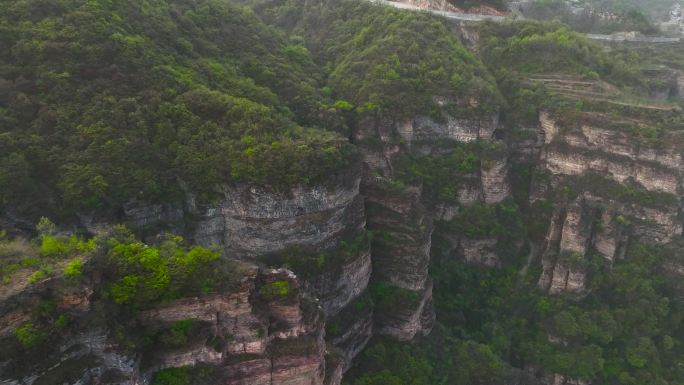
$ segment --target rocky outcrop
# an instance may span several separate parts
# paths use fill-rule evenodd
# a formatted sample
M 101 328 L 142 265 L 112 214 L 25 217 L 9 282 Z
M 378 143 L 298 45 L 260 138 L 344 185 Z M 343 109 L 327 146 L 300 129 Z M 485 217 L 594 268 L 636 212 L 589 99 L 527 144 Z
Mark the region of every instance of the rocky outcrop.
M 433 312 L 431 298 L 431 285 L 428 274 L 433 226 L 431 217 L 420 201 L 420 189 L 409 189 L 401 192 L 384 190 L 374 187 L 368 189 L 368 228 L 376 234 L 373 239 L 373 279 L 377 282 L 387 283 L 415 299 L 395 306 L 380 307 L 376 315 L 376 329 L 379 334 L 390 335 L 401 340 L 409 340 L 419 333 L 429 333 L 432 327 L 430 319 L 423 321 L 422 314 Z
M 366 201 L 367 227 L 374 235 L 371 250 L 373 269 L 371 281 L 381 285 L 386 285 L 401 293 L 402 304 L 394 306 L 378 305 L 375 314 L 375 333 L 390 335 L 403 340 L 408 340 L 430 331 L 434 320 L 432 305 L 432 289 L 428 274 L 435 220 L 450 221 L 457 215 L 460 205 L 467 206 L 479 203 L 493 204 L 503 202 L 510 194 L 508 155 L 504 144 L 495 142 L 495 132 L 499 127 L 499 115 L 495 113 L 474 117 L 456 117 L 445 113 L 441 119 L 424 116 L 398 120 L 388 117 L 367 117 L 361 120 L 353 140 L 360 148 L 364 169 L 360 190 Z M 456 149 L 443 144 L 448 142 L 457 143 L 475 151 L 487 152 L 487 157 L 476 171 L 464 176 L 460 181 L 456 196 L 449 202 L 437 202 L 419 183 L 407 184 L 395 180 L 398 168 L 404 167 L 396 160 L 406 156 L 442 156 Z M 498 263 L 496 255 L 481 255 L 477 245 L 464 239 L 463 246 L 471 259 L 483 260 L 485 264 L 494 265 Z M 451 102 L 436 95 L 433 100 L 437 106 L 445 106 Z M 491 144 L 485 150 L 481 143 Z M 489 147 L 497 150 L 488 152 Z
M 560 136 L 558 125 L 547 112 L 540 115 L 540 124 L 544 134 L 544 140 L 547 145 L 542 153 L 543 166 L 554 174 L 571 175 L 579 175 L 589 172 L 596 172 L 622 183 L 628 180 L 634 180 L 648 190 L 677 194 L 682 185 L 682 172 L 684 165 L 682 151 L 671 145 L 650 145 L 621 130 L 598 126 L 598 124 L 613 124 L 617 122 L 607 122 L 601 117 L 595 118 L 591 121 L 568 128 Z
M 197 244 L 205 246 L 219 245 L 223 245 L 225 241 L 225 219 L 220 207 L 206 206 L 208 207 L 194 207 L 192 218 L 194 219 L 190 233 L 192 238 Z
M 365 225 L 362 199 L 359 195 L 360 173 L 361 168 L 359 162 L 352 162 L 349 166 L 320 183 L 312 186 L 297 186 L 283 192 L 277 192 L 267 188 L 244 184 L 224 186 L 224 198 L 213 204 L 199 204 L 191 192 L 186 192 L 186 201 L 175 204 L 144 204 L 140 202 L 130 202 L 124 209 L 125 224 L 144 235 L 154 236 L 162 231 L 173 231 L 202 246 L 221 246 L 233 257 L 242 259 L 255 260 L 264 255 L 281 251 L 294 245 L 304 245 L 312 249 L 333 248 L 344 234 L 362 229 Z M 82 225 L 95 233 L 102 225 L 89 216 L 81 215 Z
M 628 241 L 634 237 L 650 243 L 667 244 L 682 235 L 681 198 L 684 164 L 683 154 L 676 141 L 650 142 L 636 137 L 624 128 L 643 123 L 612 118 L 597 114 L 585 114 L 573 125 L 561 127 L 549 113 L 540 113 L 540 127 L 544 145 L 540 153 L 541 162 L 536 166 L 540 176 L 533 183 L 531 201 L 552 201 L 555 207 L 543 247 L 543 271 L 538 285 L 553 294 L 565 292 L 582 293 L 586 288 L 586 258 L 590 255 L 599 255 L 611 261 L 623 257 Z M 567 197 L 569 190 L 576 195 Z
M 572 265 L 574 261 L 560 260 L 554 260 L 549 258 L 545 258 L 542 263 L 542 274 L 539 281 L 540 288 L 546 291 L 550 294 L 569 293 L 580 294 L 584 292 L 586 288 L 586 273 L 581 266 Z
M 498 114 L 494 114 L 480 119 L 466 119 L 447 116 L 444 122 L 438 122 L 431 118 L 427 117 L 420 117 L 406 121 L 398 127 L 398 132 L 402 138 L 408 143 L 417 142 L 433 142 L 443 139 L 449 139 L 458 142 L 466 143 L 481 140 L 491 140 L 495 131 L 498 126 Z M 441 101 L 443 105 L 447 101 Z
M 321 310 L 311 301 L 302 296 L 297 277 L 287 270 L 261 270 L 247 266 L 240 270 L 242 277 L 237 283 L 218 292 L 200 297 L 185 298 L 162 304 L 139 313 L 137 317 L 141 330 L 162 331 L 180 322 L 191 321 L 197 325 L 197 333 L 188 337 L 188 345 L 169 347 L 160 344 L 152 351 L 126 348 L 120 345 L 114 331 L 106 329 L 106 323 L 91 331 L 73 330 L 73 334 L 65 335 L 59 348 L 40 359 L 32 359 L 29 367 L 23 362 L 15 362 L 13 357 L 4 357 L 0 382 L 10 384 L 28 384 L 49 379 L 50 383 L 103 383 L 104 378 L 116 378 L 118 384 L 147 384 L 156 371 L 168 368 L 202 365 L 212 372 L 213 383 L 241 385 L 252 384 L 299 384 L 314 385 L 323 384 L 325 373 L 324 319 Z M 72 312 L 73 322 L 83 325 L 96 324 L 99 315 L 86 312 L 79 316 Z M 130 330 L 134 335 L 140 331 Z
M 430 255 L 431 235 L 433 229 L 432 220 L 426 209 L 421 202 L 419 189 L 408 189 L 404 191 L 397 191 L 381 190 L 381 186 L 375 187 L 368 187 L 367 194 L 367 202 L 369 214 L 368 223 L 368 228 L 377 234 L 373 240 L 373 264 L 374 278 L 390 283 L 395 286 L 416 291 L 424 289 L 428 276 L 428 267 Z
M 436 230 L 439 236 L 439 240 L 442 246 L 437 257 L 443 260 L 459 260 L 470 264 L 491 267 L 499 267 L 502 263 L 499 253 L 498 246 L 498 239 L 495 237 L 470 237 L 464 234 L 457 233 L 445 226 L 438 226 Z
M 360 175 L 350 171 L 345 175 L 339 176 L 336 182 L 328 186 L 321 185 L 308 188 L 298 187 L 285 194 L 275 194 L 252 186 L 227 187 L 221 209 L 225 222 L 224 229 L 225 247 L 228 251 L 240 258 L 251 258 L 270 253 L 281 251 L 290 246 L 305 244 L 309 247 L 322 249 L 333 247 L 341 235 L 347 232 L 362 229 L 364 225 L 363 201 L 359 194 Z
M 552 116 L 548 111 L 541 111 L 539 114 L 539 119 L 542 137 L 545 144 L 551 143 L 556 137 L 560 131 L 560 129 L 557 124 L 555 120 Z
M 466 176 L 463 181 L 457 195 L 458 204 L 462 206 L 470 206 L 474 204 L 485 200 L 483 188 L 483 180 L 476 175 Z M 451 220 L 453 217 L 456 210 L 452 207 L 450 211 L 448 206 L 444 206 L 446 210 L 442 214 L 438 214 L 438 218 L 442 220 Z M 492 190 L 499 190 L 496 186 L 496 184 L 489 184 L 490 200 L 494 194 L 495 197 L 497 192 Z
M 308 307 L 320 307 L 328 317 L 333 317 L 366 290 L 372 271 L 370 243 L 366 237 L 360 244 L 349 238 L 365 232 L 364 200 L 359 193 L 361 167 L 357 163 L 322 184 L 308 187 L 297 187 L 282 193 L 246 185 L 226 186 L 223 200 L 214 205 L 199 205 L 190 193 L 182 206 L 153 205 L 149 206 L 131 204 L 126 212 L 129 225 L 152 236 L 157 231 L 170 229 L 183 234 L 196 244 L 222 246 L 229 256 L 262 264 L 270 264 L 269 258 L 291 249 L 324 255 L 327 260 L 323 268 L 301 280 L 281 272 L 261 273 L 254 266 L 247 271 L 242 285 L 228 293 L 219 293 L 196 298 L 185 298 L 141 313 L 140 321 L 145 327 L 168 325 L 185 320 L 202 323 L 205 334 L 194 337 L 194 345 L 172 350 L 162 349 L 144 357 L 132 356 L 142 363 L 135 365 L 135 373 L 147 382 L 157 370 L 182 366 L 208 365 L 225 384 L 321 384 L 325 375 L 323 318 L 319 316 L 309 319 L 317 310 L 299 311 L 304 305 L 299 302 L 265 301 L 260 290 L 277 280 L 288 281 L 291 288 L 312 299 Z M 340 352 L 339 366 L 326 376 L 336 382 L 372 336 L 373 312 L 370 306 L 368 310 L 340 329 L 341 334 L 328 343 Z M 357 243 L 351 252 L 347 243 Z
M 643 162 L 635 162 L 629 158 L 612 157 L 608 158 L 599 153 L 586 152 L 562 146 L 550 146 L 544 154 L 545 167 L 554 174 L 573 175 L 580 175 L 590 172 L 596 172 L 622 183 L 633 180 L 640 184 L 650 191 L 660 191 L 672 194 L 676 194 L 681 185 L 681 177 L 678 172 Z
M 458 246 L 458 253 L 465 262 L 493 267 L 498 266 L 502 263 L 501 262 L 497 254 L 497 240 L 492 238 L 478 239 L 470 239 L 465 237 L 460 239 Z

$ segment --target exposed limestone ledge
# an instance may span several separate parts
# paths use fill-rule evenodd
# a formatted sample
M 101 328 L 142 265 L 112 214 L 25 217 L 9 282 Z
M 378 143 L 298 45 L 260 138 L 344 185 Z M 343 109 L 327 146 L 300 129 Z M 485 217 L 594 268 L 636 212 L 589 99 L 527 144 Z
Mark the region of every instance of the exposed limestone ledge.
M 225 201 L 222 207 L 224 214 L 240 218 L 267 219 L 278 219 L 294 217 L 338 208 L 349 205 L 355 198 L 358 193 L 360 179 L 358 175 L 350 175 L 352 179 L 343 181 L 337 186 L 326 186 L 320 185 L 309 187 L 295 187 L 286 193 L 280 194 L 274 193 L 265 189 L 247 185 L 225 187 Z
M 594 234 L 593 244 L 595 251 L 612 262 L 616 259 L 623 257 L 627 241 L 628 233 L 620 224 L 618 220 L 619 215 L 617 211 L 611 208 L 608 208 L 602 212 L 597 220 L 601 230 Z
M 555 174 L 578 175 L 588 171 L 600 172 L 621 183 L 631 178 L 651 191 L 661 191 L 677 194 L 681 187 L 684 167 L 684 155 L 681 149 L 667 142 L 660 144 L 650 144 L 636 139 L 627 132 L 607 126 L 613 122 L 602 116 L 588 118 L 589 122 L 578 124 L 574 127 L 561 130 L 549 112 L 541 112 L 538 118 L 546 146 L 542 153 L 542 160 L 547 169 Z
M 166 225 L 172 224 L 183 219 L 184 213 L 182 204 L 147 204 L 140 202 L 133 201 L 124 206 L 124 213 L 127 220 L 127 224 L 133 228 L 143 228 L 147 226 L 153 226 L 163 222 Z
M 592 227 L 593 213 L 589 213 L 590 209 L 579 202 L 575 202 L 566 208 L 565 219 L 562 226 L 559 251 L 568 251 L 584 255 L 587 251 L 591 235 Z
M 224 366 L 218 369 L 218 375 L 222 380 L 221 384 L 228 385 L 322 385 L 324 380 L 325 364 L 323 356 L 317 351 L 312 351 L 311 354 L 286 355 L 274 357 L 255 358 Z
M 544 255 L 542 259 L 542 273 L 539 279 L 538 284 L 541 289 L 552 294 L 558 294 L 563 292 L 572 293 L 581 293 L 585 291 L 586 273 L 577 260 L 584 258 L 590 246 L 597 212 L 596 208 L 586 204 L 585 200 L 580 196 L 577 200 L 565 206 L 557 207 L 552 217 L 543 251 Z
M 194 217 L 193 225 L 190 234 L 195 243 L 206 247 L 214 245 L 223 245 L 225 241 L 225 219 L 222 212 L 221 207 L 211 207 L 195 208 L 193 217 Z
M 146 367 L 146 372 L 151 373 L 168 368 L 172 368 L 188 366 L 194 366 L 198 364 L 210 364 L 217 365 L 222 363 L 224 359 L 224 353 L 202 344 L 188 348 L 174 351 L 167 351 L 161 352 L 155 356 L 154 361 L 150 366 Z
M 582 136 L 572 144 L 576 146 L 585 147 L 591 149 L 600 150 L 614 154 L 627 156 L 635 160 L 654 162 L 666 167 L 678 170 L 684 167 L 684 162 L 681 149 L 665 144 L 661 146 L 648 146 L 640 143 L 625 133 L 600 127 L 587 125 L 581 125 L 581 132 Z
M 263 357 L 246 360 L 225 366 L 219 369 L 219 377 L 225 379 L 224 385 L 272 385 L 272 370 L 271 372 L 272 363 L 269 358 Z
M 668 244 L 682 234 L 682 223 L 677 206 L 670 211 L 666 208 L 649 208 L 634 204 L 628 204 L 586 193 L 581 194 L 573 201 L 566 204 L 561 203 L 557 205 L 550 221 L 546 238 L 542 247 L 544 255 L 542 262 L 543 271 L 539 281 L 539 287 L 553 294 L 564 292 L 581 293 L 585 292 L 586 275 L 581 262 L 590 252 L 601 255 L 610 261 L 623 257 L 629 239 L 636 237 L 646 242 L 658 244 Z
M 316 186 L 312 188 L 295 188 L 287 195 L 274 194 L 249 186 L 233 187 L 226 189 L 226 199 L 221 209 L 225 222 L 225 247 L 236 256 L 249 258 L 280 251 L 294 245 L 303 244 L 313 248 L 325 248 L 333 246 L 342 233 L 364 228 L 364 214 L 363 201 L 359 194 L 360 175 L 350 175 L 342 178 L 341 184 L 334 187 Z
M 213 335 L 230 335 L 231 339 L 226 344 L 224 351 L 228 354 L 263 354 L 269 341 L 263 332 L 268 327 L 255 313 L 250 298 L 255 289 L 256 269 L 243 281 L 241 286 L 231 293 L 223 294 L 215 294 L 197 298 L 184 298 L 141 313 L 140 319 L 143 324 L 165 324 L 188 319 L 205 322 L 212 327 Z
M 498 114 L 494 114 L 479 119 L 465 119 L 448 116 L 445 122 L 438 122 L 431 118 L 427 117 L 418 117 L 414 119 L 406 121 L 398 126 L 398 132 L 402 139 L 409 143 L 416 141 L 433 141 L 443 139 L 449 139 L 465 143 L 480 140 L 488 141 L 493 139 L 494 132 L 498 126 Z
M 602 230 L 595 242 L 595 247 L 597 241 L 603 241 L 602 237 L 607 236 L 612 233 L 614 239 L 624 238 L 631 235 L 636 236 L 649 243 L 664 244 L 671 242 L 683 233 L 683 225 L 680 215 L 680 207 L 661 207 L 657 208 L 634 204 L 626 204 L 607 198 L 594 196 L 590 193 L 583 193 L 584 199 L 589 204 L 601 208 L 603 213 L 602 224 Z
M 618 182 L 623 183 L 632 178 L 650 191 L 659 191 L 673 194 L 677 194 L 682 182 L 677 172 L 659 167 L 655 165 L 632 161 L 628 158 L 620 160 L 610 157 L 605 157 L 598 153 L 589 154 L 578 149 L 563 149 L 556 147 L 547 147 L 543 154 L 544 167 L 554 174 L 573 175 L 580 175 L 590 172 L 600 173 Z
M 154 234 L 162 229 L 183 235 L 194 243 L 203 246 L 215 245 L 224 247 L 231 257 L 251 259 L 267 254 L 281 251 L 293 245 L 305 245 L 309 248 L 333 248 L 341 234 L 363 228 L 365 224 L 363 198 L 358 194 L 362 170 L 361 163 L 357 160 L 319 184 L 308 186 L 297 186 L 283 192 L 276 192 L 269 189 L 246 184 L 229 185 L 224 187 L 224 198 L 214 204 L 198 204 L 191 192 L 187 192 L 186 201 L 173 204 L 145 204 L 138 202 L 131 202 L 124 207 L 125 221 L 133 230 L 148 231 Z M 95 233 L 103 225 L 87 215 L 81 215 L 81 224 Z

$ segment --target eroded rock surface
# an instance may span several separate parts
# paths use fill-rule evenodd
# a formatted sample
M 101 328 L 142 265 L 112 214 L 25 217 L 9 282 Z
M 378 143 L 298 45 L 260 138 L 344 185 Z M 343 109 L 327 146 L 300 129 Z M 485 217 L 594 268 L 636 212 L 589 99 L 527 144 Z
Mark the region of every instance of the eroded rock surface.
M 214 384 L 299 384 L 314 385 L 323 384 L 325 368 L 324 314 L 314 302 L 302 296 L 297 277 L 288 270 L 260 270 L 255 267 L 243 270 L 244 275 L 240 282 L 232 288 L 201 297 L 185 298 L 153 307 L 138 314 L 137 319 L 143 329 L 150 328 L 163 329 L 181 321 L 189 320 L 200 325 L 200 334 L 193 336 L 186 346 L 170 348 L 158 347 L 152 351 L 140 350 L 131 351 L 120 345 L 114 331 L 101 328 L 83 332 L 63 338 L 63 344 L 57 352 L 27 367 L 5 356 L 0 381 L 4 384 L 30 384 L 46 380 L 82 384 L 108 383 L 127 384 L 147 384 L 154 373 L 162 369 L 201 365 L 211 371 Z M 85 310 L 77 320 L 86 324 L 95 322 L 97 315 Z M 271 291 L 272 284 L 288 290 Z
M 653 143 L 635 137 L 622 127 L 641 123 L 632 121 L 617 121 L 599 114 L 582 115 L 577 122 L 562 127 L 549 113 L 543 112 L 540 116 L 541 135 L 544 143 L 537 168 L 542 176 L 532 183 L 531 202 L 555 201 L 543 247 L 543 271 L 538 285 L 553 294 L 566 292 L 581 293 L 585 291 L 587 278 L 585 266 L 590 255 L 599 255 L 611 261 L 622 257 L 630 239 L 665 245 L 682 236 L 681 201 L 684 162 L 683 153 L 676 140 Z

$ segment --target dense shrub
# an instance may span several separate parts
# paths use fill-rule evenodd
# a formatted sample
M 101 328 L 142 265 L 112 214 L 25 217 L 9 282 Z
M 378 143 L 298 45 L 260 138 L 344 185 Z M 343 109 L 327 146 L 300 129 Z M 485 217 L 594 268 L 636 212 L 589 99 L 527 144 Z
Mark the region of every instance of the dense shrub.
M 15 336 L 19 342 L 25 349 L 29 349 L 34 348 L 38 346 L 45 341 L 46 335 L 31 322 L 27 322 L 18 327 L 14 332 Z
M 175 236 L 169 236 L 160 246 L 156 247 L 133 241 L 114 239 L 108 241 L 108 256 L 109 262 L 112 266 L 113 282 L 109 293 L 113 301 L 117 304 L 139 307 L 158 300 L 176 298 L 182 294 L 206 292 L 213 289 L 218 283 L 214 264 L 218 259 L 221 253 L 197 246 L 189 248 L 182 245 L 182 238 Z

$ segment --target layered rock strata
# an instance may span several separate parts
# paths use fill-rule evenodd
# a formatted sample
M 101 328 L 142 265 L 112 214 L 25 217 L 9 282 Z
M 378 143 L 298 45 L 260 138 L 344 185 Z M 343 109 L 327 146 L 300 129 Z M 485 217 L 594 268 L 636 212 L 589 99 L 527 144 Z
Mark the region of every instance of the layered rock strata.
M 193 335 L 186 346 L 169 348 L 159 346 L 150 352 L 126 349 L 118 343 L 111 330 L 99 328 L 88 331 L 73 330 L 74 334 L 62 337 L 63 343 L 59 349 L 40 360 L 34 360 L 34 366 L 26 367 L 12 359 L 21 357 L 4 357 L 0 381 L 4 384 L 61 383 L 90 383 L 147 384 L 157 371 L 170 368 L 201 366 L 211 373 L 209 383 L 238 385 L 255 384 L 299 384 L 314 385 L 323 384 L 325 373 L 324 319 L 321 309 L 301 295 L 297 278 L 287 269 L 260 271 L 256 268 L 243 269 L 244 277 L 232 288 L 214 294 L 193 298 L 184 298 L 157 306 L 139 313 L 138 320 L 142 329 L 164 330 L 179 322 L 189 320 L 200 325 L 200 334 Z M 97 316 L 88 310 L 72 314 L 75 321 L 86 325 L 96 322 Z
M 361 150 L 364 168 L 361 190 L 365 197 L 368 228 L 374 234 L 372 248 L 373 272 L 371 282 L 397 288 L 405 302 L 398 306 L 379 307 L 376 311 L 376 333 L 390 335 L 402 340 L 407 340 L 431 330 L 434 314 L 432 307 L 432 290 L 428 274 L 435 220 L 448 221 L 456 217 L 460 206 L 500 203 L 510 196 L 509 169 L 506 151 L 494 151 L 474 173 L 464 176 L 453 203 L 434 202 L 421 185 L 406 185 L 395 182 L 397 167 L 401 167 L 397 160 L 405 156 L 442 156 L 456 149 L 444 143 L 451 143 L 478 148 L 479 143 L 496 143 L 495 132 L 499 126 L 498 114 L 484 115 L 478 118 L 464 118 L 446 115 L 439 121 L 427 116 L 420 116 L 410 119 L 395 120 L 391 118 L 367 118 L 361 121 L 353 139 Z M 494 249 L 496 244 L 480 245 L 483 241 L 464 238 L 460 244 L 471 260 L 493 265 L 498 264 L 497 255 L 479 255 L 483 248 Z M 449 101 L 435 96 L 436 105 L 445 106 Z M 505 149 L 503 143 L 498 144 Z
M 311 186 L 298 186 L 282 193 L 244 184 L 224 187 L 224 198 L 212 205 L 199 204 L 190 192 L 182 205 L 146 205 L 131 203 L 125 211 L 128 225 L 154 239 L 156 231 L 173 231 L 184 235 L 192 242 L 200 245 L 221 247 L 230 258 L 237 258 L 263 265 L 270 265 L 274 257 L 292 251 L 323 256 L 325 265 L 314 274 L 307 274 L 300 280 L 302 291 L 317 301 L 327 316 L 331 318 L 367 289 L 372 270 L 370 244 L 365 243 L 352 252 L 339 253 L 340 248 L 349 237 L 365 231 L 364 199 L 360 194 L 361 164 L 353 161 L 350 165 L 324 182 Z M 264 341 L 253 336 L 259 330 L 252 330 L 252 334 L 247 335 L 232 333 L 231 353 L 242 350 L 244 354 L 257 354 L 265 349 Z M 355 338 L 361 343 L 344 356 L 343 368 L 348 367 L 350 361 L 365 345 L 370 335 L 356 328 L 345 331 L 349 338 Z M 255 374 L 262 363 L 258 360 L 243 365 L 245 371 Z M 187 352 L 186 357 L 202 356 L 203 347 L 199 346 Z M 98 226 L 88 223 L 93 230 Z M 358 336 L 351 335 L 356 331 L 360 332 Z
M 363 201 L 359 194 L 360 176 L 349 171 L 347 175 L 340 176 L 329 186 L 315 186 L 311 188 L 294 188 L 287 194 L 275 194 L 250 186 L 242 186 L 225 189 L 225 200 L 220 207 L 224 220 L 225 249 L 241 258 L 249 258 L 280 251 L 294 245 L 303 244 L 313 248 L 324 249 L 334 246 L 341 235 L 347 232 L 362 229 L 364 225 Z
M 682 151 L 678 149 L 676 142 L 651 143 L 636 137 L 624 128 L 643 123 L 632 121 L 616 121 L 599 114 L 587 114 L 569 127 L 560 125 L 551 114 L 544 112 L 540 114 L 540 130 L 543 144 L 531 193 L 531 202 L 554 201 L 554 209 L 549 221 L 548 231 L 542 247 L 543 271 L 538 285 L 553 294 L 566 292 L 581 293 L 586 290 L 586 259 L 594 254 L 612 261 L 623 256 L 629 240 L 634 237 L 650 243 L 667 244 L 682 235 L 681 202 L 684 162 Z

